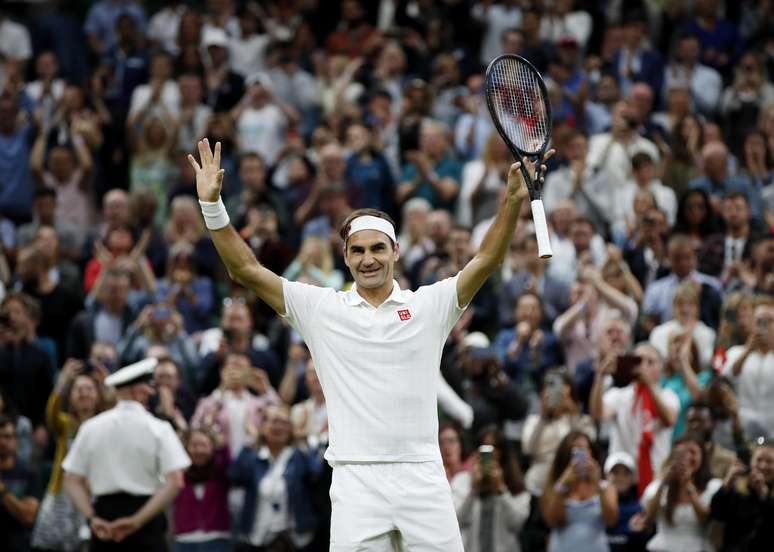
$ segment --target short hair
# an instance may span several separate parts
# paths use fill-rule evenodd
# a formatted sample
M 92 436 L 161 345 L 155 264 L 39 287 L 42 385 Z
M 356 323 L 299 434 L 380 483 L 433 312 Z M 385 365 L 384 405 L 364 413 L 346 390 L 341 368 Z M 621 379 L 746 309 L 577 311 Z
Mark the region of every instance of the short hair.
M 521 35 L 523 38 L 524 34 L 524 33 L 520 28 L 516 27 L 510 27 L 503 30 L 500 34 L 500 40 L 501 42 L 505 40 L 508 35 L 513 33 Z
M 638 170 L 644 166 L 649 165 L 653 166 L 655 163 L 651 155 L 645 152 L 638 152 L 631 158 L 631 163 L 633 170 Z
M 256 152 L 251 151 L 243 154 L 239 157 L 238 168 L 241 168 L 243 163 L 248 160 L 258 160 L 265 168 L 266 163 L 262 156 Z
M 668 241 L 667 251 L 669 251 L 676 247 L 682 247 L 694 251 L 692 241 L 690 237 L 684 234 L 674 234 Z
M 700 287 L 692 282 L 692 281 L 687 280 L 680 283 L 675 290 L 673 297 L 673 303 L 679 299 L 687 299 L 697 304 L 698 305 L 700 301 Z
M 395 229 L 395 223 L 391 217 L 386 213 L 380 210 L 372 208 L 363 208 L 352 211 L 348 217 L 344 221 L 340 228 L 339 233 L 340 236 L 345 243 L 347 241 L 352 222 L 357 218 L 363 216 L 373 216 L 387 220 Z M 395 244 L 390 237 L 390 241 L 394 248 Z
M 688 409 L 707 410 L 712 414 L 712 409 L 709 403 L 702 399 L 698 399 L 700 400 L 695 400 L 690 403 L 686 408 L 686 413 Z
M 744 200 L 745 204 L 749 205 L 749 201 L 747 195 L 737 190 L 727 192 L 722 199 L 727 200 L 740 199 Z
M 33 319 L 38 320 L 40 319 L 41 311 L 40 302 L 35 298 L 25 293 L 11 290 L 7 292 L 0 305 L 4 309 L 9 302 L 14 301 L 20 303 L 25 310 Z
M 641 348 L 646 348 L 653 352 L 663 367 L 665 364 L 665 359 L 661 352 L 649 341 L 642 341 L 634 344 L 633 350 Z
M 571 225 L 581 224 L 585 224 L 589 226 L 594 232 L 595 226 L 593 222 L 589 217 L 581 215 L 577 215 L 572 221 Z
M 684 31 L 679 32 L 677 36 L 677 41 L 679 42 L 690 39 L 700 41 L 699 35 L 692 31 L 686 30 L 682 30 Z

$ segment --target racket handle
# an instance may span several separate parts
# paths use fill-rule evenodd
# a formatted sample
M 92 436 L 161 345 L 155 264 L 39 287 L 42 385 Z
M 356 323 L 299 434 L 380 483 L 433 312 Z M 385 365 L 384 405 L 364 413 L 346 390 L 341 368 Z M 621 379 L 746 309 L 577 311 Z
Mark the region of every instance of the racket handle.
M 531 201 L 531 206 L 537 241 L 539 257 L 546 259 L 552 257 L 552 252 L 543 203 L 541 199 L 536 199 Z

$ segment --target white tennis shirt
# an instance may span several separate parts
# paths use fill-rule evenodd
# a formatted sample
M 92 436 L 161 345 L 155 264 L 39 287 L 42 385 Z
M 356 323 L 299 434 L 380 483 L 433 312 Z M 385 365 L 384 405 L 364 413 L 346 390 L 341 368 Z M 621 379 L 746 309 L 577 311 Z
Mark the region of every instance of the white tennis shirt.
M 330 462 L 417 462 L 439 460 L 437 400 L 438 373 L 443 346 L 453 326 L 465 310 L 457 307 L 456 276 L 419 289 L 415 292 L 403 290 L 394 281 L 392 294 L 376 309 L 358 294 L 355 287 L 345 293 L 282 279 L 287 321 L 302 335 L 310 350 L 326 400 L 329 420 L 329 447 L 324 457 Z
M 192 462 L 170 424 L 153 416 L 139 402 L 120 400 L 115 407 L 84 422 L 80 427 L 74 441 L 63 462 L 63 470 L 87 477 L 93 496 L 117 493 L 127 493 L 133 495 L 153 495 L 163 482 L 163 476 L 178 469 L 186 469 Z

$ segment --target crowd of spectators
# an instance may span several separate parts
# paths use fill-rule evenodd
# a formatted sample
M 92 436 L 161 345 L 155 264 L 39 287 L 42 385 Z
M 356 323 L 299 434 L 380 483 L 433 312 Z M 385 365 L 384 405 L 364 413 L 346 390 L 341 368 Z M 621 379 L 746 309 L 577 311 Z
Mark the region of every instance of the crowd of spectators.
M 167 1 L 101 0 L 94 2 L 6 2 L 0 10 L 0 530 L 3 550 L 78 550 L 89 534 L 62 488 L 62 461 L 80 423 L 116 402 L 102 380 L 121 366 L 152 356 L 159 359 L 152 412 L 171 423 L 193 460 L 170 514 L 175 550 L 328 550 L 330 469 L 322 459 L 327 443 L 327 410 L 309 351 L 285 320 L 229 279 L 203 226 L 188 155 L 201 137 L 223 144 L 224 198 L 233 223 L 261 263 L 284 278 L 344 290 L 352 280 L 343 260 L 339 225 L 354 208 L 375 207 L 392 215 L 399 228 L 401 287 L 415 289 L 456 274 L 475 253 L 497 210 L 511 158 L 490 121 L 483 95 L 485 65 L 500 52 L 523 55 L 544 75 L 553 107 L 553 148 L 543 194 L 555 256 L 540 260 L 527 204 L 502 269 L 484 285 L 445 343 L 439 385 L 440 447 L 467 551 L 774 551 L 774 21 L 774 2 L 759 0 L 379 0 L 231 0 Z

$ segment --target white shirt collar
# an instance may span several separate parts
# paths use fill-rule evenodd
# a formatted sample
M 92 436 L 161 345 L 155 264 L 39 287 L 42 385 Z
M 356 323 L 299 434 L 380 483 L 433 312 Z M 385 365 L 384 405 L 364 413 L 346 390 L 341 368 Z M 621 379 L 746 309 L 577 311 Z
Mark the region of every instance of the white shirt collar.
M 345 299 L 348 306 L 357 306 L 364 303 L 368 304 L 366 300 L 357 291 L 355 282 L 353 284 L 350 290 L 346 292 Z M 397 281 L 393 279 L 393 285 L 391 293 L 385 301 L 385 303 L 390 302 L 405 303 L 406 299 Z
M 136 401 L 132 400 L 119 400 L 114 408 L 125 409 L 130 409 L 145 412 L 147 412 L 146 408 L 140 403 Z

